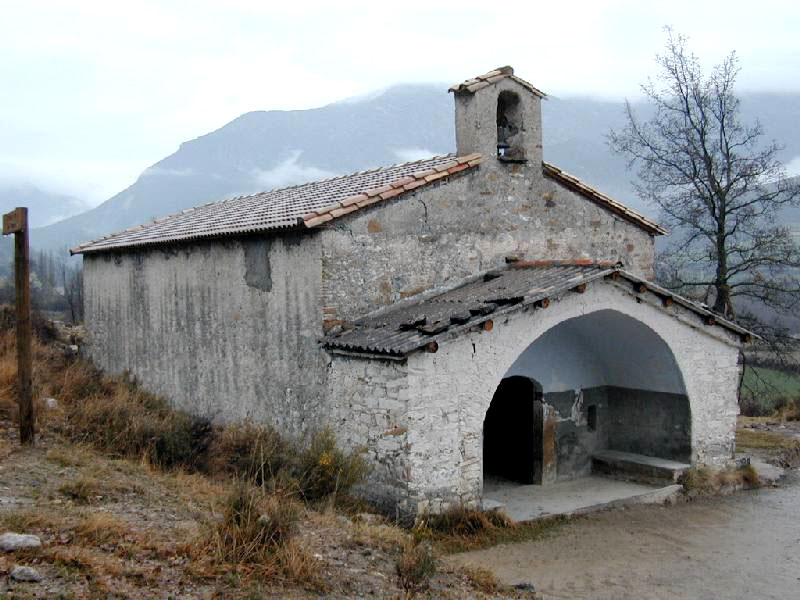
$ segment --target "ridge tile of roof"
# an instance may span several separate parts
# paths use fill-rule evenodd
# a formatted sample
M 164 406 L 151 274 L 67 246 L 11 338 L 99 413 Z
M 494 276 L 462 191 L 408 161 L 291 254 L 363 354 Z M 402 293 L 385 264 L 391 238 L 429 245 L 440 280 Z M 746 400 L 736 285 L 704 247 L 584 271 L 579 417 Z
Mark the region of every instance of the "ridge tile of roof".
M 534 94 L 542 98 L 546 98 L 546 94 L 518 76 L 514 75 L 514 71 L 512 67 L 508 66 L 503 66 L 482 75 L 468 79 L 461 83 L 453 85 L 449 89 L 450 92 L 459 93 L 474 93 L 479 90 L 499 81 L 506 78 L 510 78 Z
M 356 173 L 256 194 L 236 197 L 191 208 L 82 244 L 70 250 L 71 254 L 98 252 L 148 245 L 286 229 L 309 229 L 373 204 L 387 200 L 479 165 L 483 159 L 480 154 L 476 153 L 464 156 L 445 155 Z
M 669 231 L 623 204 L 591 187 L 576 177 L 571 175 L 549 163 L 543 162 L 543 174 L 561 183 L 567 187 L 611 211 L 625 219 L 641 227 L 654 235 L 667 235 Z

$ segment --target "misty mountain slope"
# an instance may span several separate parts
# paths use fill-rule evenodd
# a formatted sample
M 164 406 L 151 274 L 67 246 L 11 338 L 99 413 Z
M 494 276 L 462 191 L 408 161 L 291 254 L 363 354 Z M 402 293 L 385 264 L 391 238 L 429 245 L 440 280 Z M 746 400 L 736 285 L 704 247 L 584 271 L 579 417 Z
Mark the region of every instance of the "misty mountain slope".
M 453 151 L 455 147 L 453 97 L 440 85 L 399 85 L 367 98 L 334 103 L 320 108 L 298 111 L 258 111 L 244 114 L 219 129 L 183 144 L 177 151 L 144 171 L 136 182 L 96 208 L 47 227 L 34 230 L 31 243 L 40 248 L 61 249 L 192 206 L 240 194 L 257 192 Z M 550 98 L 543 102 L 544 158 L 649 216 L 657 216 L 634 196 L 625 160 L 610 153 L 605 140 L 609 130 L 624 123 L 623 103 L 581 98 Z M 798 96 L 749 96 L 743 107 L 758 113 L 768 134 L 775 138 L 783 131 L 784 160 L 800 155 L 800 121 L 797 117 Z
M 303 182 L 414 159 L 424 155 L 448 153 L 454 145 L 452 99 L 438 87 L 409 85 L 393 88 L 376 98 L 355 102 L 342 102 L 311 110 L 255 112 L 247 113 L 215 131 L 183 144 L 176 152 L 144 171 L 135 183 L 91 211 L 33 233 L 34 245 L 52 248 L 63 247 L 185 208 L 235 195 L 283 187 Z
M 35 227 L 45 226 L 86 210 L 86 204 L 78 198 L 63 194 L 59 194 L 45 191 L 29 183 L 6 183 L 0 185 L 0 213 L 6 213 L 18 206 L 25 206 L 29 208 L 30 226 Z

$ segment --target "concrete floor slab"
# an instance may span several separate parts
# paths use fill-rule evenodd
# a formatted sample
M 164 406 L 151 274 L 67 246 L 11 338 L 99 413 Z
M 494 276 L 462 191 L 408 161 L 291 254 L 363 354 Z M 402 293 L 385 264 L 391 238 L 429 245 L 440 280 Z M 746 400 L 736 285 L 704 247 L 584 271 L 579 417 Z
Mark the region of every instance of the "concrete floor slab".
M 578 514 L 615 506 L 631 504 L 662 503 L 669 500 L 681 491 L 681 485 L 660 486 L 622 481 L 595 476 L 589 476 L 569 481 L 561 481 L 547 485 L 522 485 L 500 480 L 486 480 L 484 484 L 484 505 L 498 507 L 498 503 L 508 516 L 517 521 L 527 521 L 554 515 L 565 515 Z

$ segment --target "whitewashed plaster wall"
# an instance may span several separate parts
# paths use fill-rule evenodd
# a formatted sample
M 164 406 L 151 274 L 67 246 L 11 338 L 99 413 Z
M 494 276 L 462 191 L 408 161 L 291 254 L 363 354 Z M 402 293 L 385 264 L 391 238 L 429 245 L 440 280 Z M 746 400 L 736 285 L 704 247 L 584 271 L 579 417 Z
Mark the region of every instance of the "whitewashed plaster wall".
M 437 510 L 452 502 L 479 502 L 482 491 L 482 425 L 495 389 L 510 367 L 532 342 L 557 325 L 569 319 L 602 311 L 616 311 L 643 323 L 662 339 L 672 352 L 682 375 L 690 405 L 692 432 L 692 462 L 724 466 L 733 456 L 736 417 L 738 413 L 737 392 L 740 371 L 738 346 L 734 337 L 719 327 L 704 327 L 697 316 L 677 307 L 663 308 L 656 298 L 636 298 L 619 284 L 595 281 L 584 294 L 568 293 L 545 309 L 525 309 L 496 320 L 492 332 L 474 332 L 441 344 L 437 354 L 415 353 L 408 357 L 408 407 L 407 420 L 409 498 L 418 511 Z M 686 321 L 681 323 L 673 314 Z
M 607 385 L 680 394 L 685 393 L 682 377 L 671 351 L 664 341 L 650 327 L 615 310 L 600 310 L 590 314 L 566 320 L 546 332 L 522 352 L 505 376 L 519 375 L 533 378 L 541 384 L 544 392 L 554 392 L 583 389 Z

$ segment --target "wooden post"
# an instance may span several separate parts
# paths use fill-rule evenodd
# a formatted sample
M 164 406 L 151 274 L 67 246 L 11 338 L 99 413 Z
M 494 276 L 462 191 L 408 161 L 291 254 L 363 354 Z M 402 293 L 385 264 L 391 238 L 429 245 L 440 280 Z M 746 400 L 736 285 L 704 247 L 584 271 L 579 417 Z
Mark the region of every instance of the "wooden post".
M 32 375 L 30 279 L 28 224 L 28 208 L 19 207 L 3 216 L 3 235 L 15 234 L 15 273 L 17 328 L 18 394 L 20 439 L 21 444 L 34 444 L 34 425 L 35 419 L 32 398 Z

